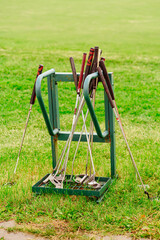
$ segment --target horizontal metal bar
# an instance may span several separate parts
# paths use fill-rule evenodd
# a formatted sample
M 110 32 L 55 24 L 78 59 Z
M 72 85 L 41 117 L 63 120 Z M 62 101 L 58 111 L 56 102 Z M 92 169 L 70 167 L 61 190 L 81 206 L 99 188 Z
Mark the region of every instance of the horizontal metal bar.
M 103 142 L 101 143 L 109 142 L 109 136 L 105 138 L 101 138 L 95 133 L 93 133 L 93 142 Z M 70 134 L 70 132 L 65 132 L 59 131 L 58 136 L 58 140 L 65 141 L 67 140 Z M 80 132 L 75 132 L 73 136 L 72 142 L 73 141 L 78 141 L 80 136 Z M 82 142 L 87 142 L 86 136 L 85 132 L 84 134 L 83 132 L 81 139 Z M 89 132 L 87 135 L 88 135 L 89 138 Z
M 70 82 L 74 81 L 73 76 L 73 74 L 71 73 L 65 72 L 67 73 L 56 72 L 55 77 L 54 75 L 54 80 L 58 82 Z M 78 74 L 77 74 L 78 76 L 80 75 Z
M 61 72 L 56 72 L 54 78 L 55 81 L 60 82 L 70 82 L 74 81 L 73 76 L 74 75 L 70 72 L 63 72 L 65 73 Z M 108 74 L 108 75 L 112 75 L 112 72 L 111 72 L 109 73 Z M 78 78 L 80 74 L 81 73 L 77 73 Z

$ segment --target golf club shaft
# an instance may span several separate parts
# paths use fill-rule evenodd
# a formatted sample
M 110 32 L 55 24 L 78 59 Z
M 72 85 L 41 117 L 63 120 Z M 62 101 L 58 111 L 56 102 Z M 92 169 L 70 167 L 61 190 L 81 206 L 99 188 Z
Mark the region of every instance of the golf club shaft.
M 64 158 L 67 147 L 67 145 L 69 149 L 68 143 L 69 145 L 71 135 L 70 134 L 67 140 L 64 148 L 58 161 L 55 168 L 54 167 L 53 172 L 55 171 L 57 172 L 53 175 L 56 176 L 58 174 L 60 167 L 62 163 L 63 158 Z M 72 128 L 74 123 L 76 116 L 76 112 L 78 104 L 79 96 L 78 94 L 77 94 L 75 106 L 73 118 L 72 123 Z M 65 161 L 62 168 L 63 169 L 64 169 L 65 163 Z
M 101 80 L 104 87 L 105 91 L 107 95 L 112 108 L 115 115 L 117 121 L 121 130 L 123 136 L 128 150 L 135 170 L 138 176 L 144 190 L 145 193 L 146 191 L 146 190 L 141 177 L 140 175 L 134 159 L 131 151 L 127 140 L 125 135 L 123 127 L 121 121 L 119 119 L 119 115 L 114 105 L 114 102 L 116 101 L 112 101 L 112 99 L 109 91 L 104 77 L 102 73 L 102 71 L 100 67 L 97 68 L 99 75 L 99 76 Z
M 82 111 L 82 116 L 85 129 L 86 137 L 88 146 L 88 150 L 90 154 L 90 157 L 93 170 L 93 175 L 95 175 L 95 171 L 93 159 L 92 155 L 92 151 L 89 140 L 87 132 L 86 123 L 85 125 L 85 120 L 83 112 L 83 109 Z
M 104 77 L 106 81 L 109 91 L 113 101 L 113 103 L 116 109 L 119 119 L 120 123 L 121 121 L 121 126 L 122 124 L 121 119 L 119 114 L 115 99 L 113 90 L 111 84 L 107 70 L 105 65 L 104 61 L 101 60 L 99 64 L 101 69 L 102 69 Z M 122 127 L 123 129 L 123 126 Z M 123 131 L 124 133 L 124 130 Z
M 80 100 L 79 95 L 80 97 L 80 92 L 82 84 L 83 76 L 84 68 L 86 59 L 86 55 L 88 54 L 84 53 L 83 54 L 82 63 L 81 68 L 79 80 L 77 94 L 76 103 L 74 113 L 74 118 L 73 116 L 74 122 L 73 120 L 71 132 L 73 131 L 75 118 L 76 118 L 76 114 L 78 102 Z M 74 134 L 71 134 L 71 136 L 69 140 L 68 148 L 67 153 L 65 159 L 65 172 L 66 170 L 67 164 L 69 155 L 70 147 L 73 136 L 72 135 Z
M 30 103 L 30 107 L 28 115 L 26 122 L 25 127 L 23 134 L 21 143 L 20 148 L 18 155 L 17 162 L 16 160 L 16 165 L 14 171 L 14 175 L 16 172 L 16 171 L 18 164 L 19 158 L 21 151 L 25 135 L 29 119 L 33 104 L 35 103 L 36 94 L 35 91 L 35 84 L 38 77 L 42 72 L 43 68 L 43 65 L 40 64 L 38 68 L 38 70 L 34 85 L 34 86 L 31 97 Z
M 95 47 L 95 53 L 93 63 L 92 72 L 95 72 L 99 64 L 100 52 L 100 51 L 99 47 Z M 93 108 L 95 108 L 95 100 L 96 90 L 98 82 L 98 78 L 97 78 L 93 80 L 93 95 L 92 93 L 93 101 L 92 99 Z M 89 140 L 91 143 L 91 151 L 92 153 L 93 143 L 93 122 L 91 119 L 90 125 L 90 129 Z M 88 160 L 89 150 L 88 148 L 87 155 L 86 167 L 86 171 L 87 173 Z M 91 164 L 90 166 L 90 176 L 91 174 Z
M 80 134 L 79 140 L 77 144 L 76 150 L 74 156 L 72 164 L 72 176 L 73 174 L 73 166 L 75 159 L 78 149 L 80 142 L 84 129 L 85 129 L 86 138 L 88 147 L 88 150 L 90 154 L 91 162 L 93 170 L 93 174 L 95 175 L 95 171 L 94 164 L 93 160 L 92 153 L 90 145 L 90 142 L 88 136 L 88 132 L 86 126 L 86 121 L 88 114 L 89 110 L 87 108 L 87 112 L 85 118 L 84 115 L 83 110 L 81 111 L 82 115 L 83 123 L 82 130 Z
M 84 77 L 82 85 L 84 84 L 85 79 L 90 72 L 91 68 L 90 70 L 91 66 L 94 53 L 94 48 L 90 48 L 89 54 L 88 57 L 87 64 L 85 70 Z M 77 153 L 81 138 L 84 128 L 85 128 L 86 120 L 88 113 L 88 109 L 85 117 L 85 120 L 83 124 L 82 130 L 78 141 L 77 146 L 73 160 L 72 167 L 72 176 L 73 174 L 73 166 L 75 158 Z
M 83 96 L 79 106 L 75 120 L 70 133 L 69 138 L 68 148 L 64 163 L 64 179 L 65 177 L 67 165 L 69 154 L 70 147 L 73 136 L 78 120 L 79 117 L 85 103 L 85 100 Z
M 57 175 L 61 164 L 63 158 L 65 154 L 65 152 L 67 148 L 69 140 L 69 137 L 66 142 L 65 146 L 57 163 L 55 168 L 53 169 L 53 173 L 56 171 L 55 175 Z M 70 57 L 70 61 L 72 72 L 75 85 L 76 89 L 76 93 L 78 89 L 78 87 L 77 75 L 75 65 L 73 57 Z M 77 108 L 77 98 L 76 100 L 75 109 Z M 74 119 L 73 117 L 72 124 L 73 124 Z
M 28 114 L 28 116 L 26 122 L 25 127 L 22 138 L 20 147 L 17 160 L 16 163 L 15 170 L 14 168 L 14 173 L 15 175 L 16 171 L 18 164 L 19 158 L 21 151 L 24 139 L 27 127 L 30 115 L 32 108 L 32 104 L 30 104 L 30 108 Z
M 72 124 L 71 132 L 68 138 L 62 153 L 61 155 L 61 159 L 59 159 L 57 166 L 54 170 L 56 170 L 56 172 L 54 176 L 56 176 L 58 174 L 60 166 L 64 157 L 66 150 L 67 149 L 67 151 L 65 159 L 63 164 L 62 171 L 64 170 L 66 173 L 66 170 L 69 154 L 71 142 L 73 137 L 71 133 L 72 133 L 76 116 L 77 109 L 80 93 L 83 77 L 83 73 L 85 64 L 86 57 L 86 53 L 83 53 L 83 56 L 81 70 L 79 80 L 78 86 L 76 90 L 77 90 L 77 94 L 75 106 L 74 113 L 73 117 Z M 76 86 L 76 80 L 75 69 L 73 65 L 71 66 L 72 68 L 72 72 L 74 72 L 73 76 L 75 84 Z M 72 58 L 70 61 L 73 63 L 73 62 Z M 65 178 L 65 174 L 64 172 L 64 176 Z M 68 147 L 68 149 L 66 148 Z
M 84 129 L 86 122 L 87 117 L 89 112 L 88 108 L 87 111 L 84 122 L 82 128 L 79 139 L 77 145 L 76 149 L 72 163 L 72 176 L 73 174 L 73 169 L 74 163 L 76 156 L 79 146 L 81 139 Z
M 86 55 L 88 54 L 84 53 L 83 54 L 81 69 L 79 79 L 77 94 L 76 103 L 74 113 L 74 120 L 72 124 L 72 127 L 71 132 L 69 138 L 68 148 L 64 162 L 63 166 L 64 172 L 64 179 L 65 177 L 67 165 L 70 149 L 71 144 L 73 136 L 75 129 L 74 125 L 75 121 L 77 108 L 77 104 L 80 98 L 79 99 L 81 87 L 82 86 L 83 76 L 84 68 L 86 59 Z M 80 102 L 79 109 L 81 104 Z M 77 120 L 78 122 L 78 119 Z

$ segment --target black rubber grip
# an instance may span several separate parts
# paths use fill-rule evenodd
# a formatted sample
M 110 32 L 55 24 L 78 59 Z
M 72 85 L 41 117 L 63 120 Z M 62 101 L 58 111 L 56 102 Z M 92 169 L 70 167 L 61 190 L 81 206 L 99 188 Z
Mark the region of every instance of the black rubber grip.
M 102 73 L 102 70 L 99 66 L 97 69 L 99 76 L 100 79 L 103 85 L 105 91 L 107 95 L 107 96 L 112 108 L 114 108 L 114 103 L 113 105 L 112 97 L 111 96 L 108 88 L 104 77 Z
M 42 72 L 43 68 L 43 66 L 41 63 L 38 68 L 38 70 L 34 85 L 31 98 L 30 100 L 30 104 L 32 104 L 32 106 L 35 102 L 36 97 L 35 88 L 36 81 L 38 77 Z
M 114 94 L 113 91 L 109 78 L 107 70 L 105 64 L 103 60 L 102 59 L 99 63 L 99 65 L 101 68 L 103 72 L 104 77 L 107 83 L 108 88 L 110 92 L 110 94 L 113 100 L 115 100 Z

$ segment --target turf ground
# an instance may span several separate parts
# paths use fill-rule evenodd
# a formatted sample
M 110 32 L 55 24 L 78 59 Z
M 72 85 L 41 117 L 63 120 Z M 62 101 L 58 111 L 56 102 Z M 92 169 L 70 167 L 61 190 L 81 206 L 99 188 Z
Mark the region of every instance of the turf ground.
M 90 47 L 97 45 L 103 50 L 108 71 L 114 72 L 114 84 L 116 101 L 128 140 L 144 183 L 150 186 L 149 192 L 156 196 L 160 191 L 160 161 L 159 157 L 160 149 L 160 133 L 159 129 L 160 119 L 159 95 L 160 83 L 159 65 L 160 61 L 160 24 L 159 9 L 160 5 L 158 0 L 136 0 L 131 2 L 124 0 L 119 1 L 71 0 L 67 2 L 63 0 L 27 1 L 13 0 L 9 2 L 1 0 L 0 23 L 0 85 L 1 95 L 0 106 L 1 110 L 0 115 L 1 126 L 0 131 L 1 138 L 0 145 L 0 220 L 14 219 L 24 226 L 23 230 L 55 238 L 82 238 L 85 232 L 92 232 L 120 234 L 128 233 L 135 238 L 146 237 L 153 239 L 160 239 L 160 205 L 158 201 L 148 201 L 138 186 L 139 182 L 135 180 L 135 174 L 117 124 L 116 125 L 116 154 L 118 178 L 109 190 L 104 199 L 99 205 L 82 197 L 74 197 L 54 195 L 48 195 L 36 197 L 31 193 L 31 186 L 47 173 L 51 171 L 51 155 L 50 140 L 37 100 L 34 106 L 29 123 L 16 175 L 17 184 L 12 187 L 2 185 L 12 178 L 28 111 L 30 98 L 37 69 L 41 62 L 44 66 L 44 71 L 54 68 L 58 72 L 66 72 L 71 71 L 68 57 L 73 56 L 75 60 L 77 71 L 80 71 L 82 52 L 88 52 Z M 76 94 L 72 85 L 61 84 L 59 88 L 61 125 L 62 129 L 70 130 Z M 96 145 L 93 150 L 97 175 L 106 176 L 110 174 L 109 151 L 109 146 Z M 101 113 L 102 103 L 100 95 L 102 89 L 100 86 L 97 101 L 97 112 L 102 128 L 104 123 Z M 77 161 L 82 164 L 86 154 L 85 149 Z M 46 100 L 46 87 L 44 83 L 43 89 Z M 59 153 L 62 149 L 63 143 L 59 144 Z M 58 231 L 55 223 L 63 229 Z M 70 152 L 74 154 L 74 143 Z

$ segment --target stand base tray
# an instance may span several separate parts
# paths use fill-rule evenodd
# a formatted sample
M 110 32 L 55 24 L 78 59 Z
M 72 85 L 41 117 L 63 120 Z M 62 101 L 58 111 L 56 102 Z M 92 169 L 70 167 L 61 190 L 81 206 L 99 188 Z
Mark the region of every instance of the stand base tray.
M 54 193 L 70 195 L 78 195 L 90 197 L 95 197 L 98 199 L 102 197 L 105 192 L 106 192 L 113 180 L 113 179 L 105 177 L 95 177 L 95 181 L 99 183 L 100 183 L 101 187 L 100 189 L 95 189 L 87 185 L 75 183 L 74 180 L 70 182 L 66 180 L 69 180 L 71 176 L 70 175 L 66 175 L 66 179 L 64 183 L 63 184 L 63 189 L 57 188 L 56 189 L 52 183 L 46 184 L 41 183 L 50 175 L 48 174 L 45 176 L 39 181 L 36 184 L 32 186 L 32 192 L 37 193 L 35 194 L 48 193 Z M 71 179 L 74 179 L 74 175 L 73 178 Z

